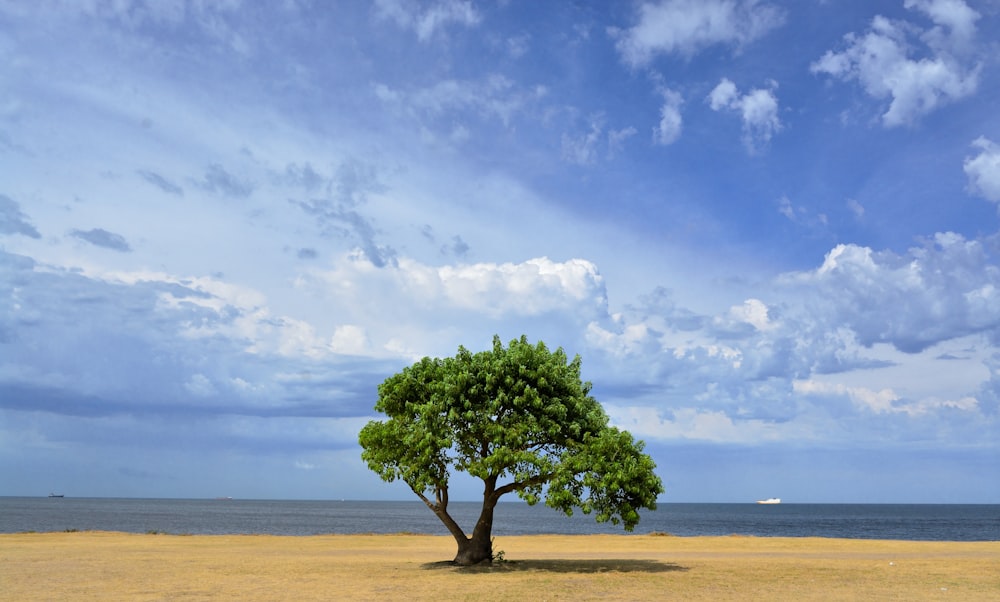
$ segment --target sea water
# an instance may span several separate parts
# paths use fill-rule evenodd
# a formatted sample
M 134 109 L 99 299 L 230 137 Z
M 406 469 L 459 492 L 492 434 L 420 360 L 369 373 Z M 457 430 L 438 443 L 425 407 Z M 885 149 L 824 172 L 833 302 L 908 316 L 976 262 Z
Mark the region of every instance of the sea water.
M 422 502 L 218 500 L 0 497 L 0 533 L 100 530 L 141 533 L 200 534 L 264 534 L 285 535 L 395 533 L 448 534 L 438 519 Z M 680 536 L 727 535 L 957 541 L 1000 540 L 1000 505 L 790 504 L 771 505 L 666 503 L 654 511 L 643 512 L 635 533 L 661 532 Z M 532 507 L 519 502 L 500 502 L 494 516 L 494 535 L 623 533 L 621 527 L 596 523 L 593 517 L 577 512 L 570 517 L 541 505 Z M 480 504 L 470 502 L 452 502 L 448 511 L 468 531 L 475 524 Z

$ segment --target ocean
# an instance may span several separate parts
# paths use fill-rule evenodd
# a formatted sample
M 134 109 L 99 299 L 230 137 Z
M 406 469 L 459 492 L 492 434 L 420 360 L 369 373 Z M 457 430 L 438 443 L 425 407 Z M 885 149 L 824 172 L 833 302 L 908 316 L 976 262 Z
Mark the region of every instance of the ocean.
M 140 533 L 197 534 L 262 534 L 285 535 L 392 533 L 449 534 L 439 520 L 420 502 L 225 500 L 0 497 L 0 533 L 101 530 Z M 777 505 L 664 503 L 654 512 L 645 511 L 634 533 L 662 532 L 678 536 L 726 535 L 956 541 L 1000 541 L 1000 505 L 792 504 Z M 592 517 L 576 512 L 571 518 L 540 504 L 534 507 L 518 502 L 501 502 L 495 511 L 493 535 L 624 533 L 620 527 L 596 523 Z M 478 515 L 479 503 L 454 501 L 448 509 L 462 527 L 470 531 Z

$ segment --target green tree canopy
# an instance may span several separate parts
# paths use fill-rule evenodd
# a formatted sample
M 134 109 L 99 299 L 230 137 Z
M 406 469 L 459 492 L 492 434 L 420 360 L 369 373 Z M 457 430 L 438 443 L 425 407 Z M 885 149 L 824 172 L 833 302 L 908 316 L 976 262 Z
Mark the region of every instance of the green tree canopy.
M 381 383 L 375 408 L 389 418 L 370 422 L 359 433 L 363 461 L 385 481 L 403 480 L 442 521 L 458 542 L 457 564 L 472 564 L 493 558 L 491 540 L 494 507 L 501 496 L 513 492 L 532 505 L 544 498 L 546 504 L 571 515 L 574 507 L 596 515 L 597 522 L 611 522 L 631 531 L 639 520 L 639 508 L 655 509 L 657 495 L 663 492 L 662 482 L 654 472 L 655 464 L 628 432 L 609 426 L 607 414 L 590 394 L 591 383 L 581 381 L 579 355 L 570 362 L 561 348 L 550 352 L 542 342 L 532 345 L 523 336 L 506 347 L 494 336 L 493 349 L 473 354 L 461 346 L 454 358 L 425 358 Z M 465 472 L 484 481 L 482 512 L 470 538 L 448 513 L 448 480 L 453 471 Z

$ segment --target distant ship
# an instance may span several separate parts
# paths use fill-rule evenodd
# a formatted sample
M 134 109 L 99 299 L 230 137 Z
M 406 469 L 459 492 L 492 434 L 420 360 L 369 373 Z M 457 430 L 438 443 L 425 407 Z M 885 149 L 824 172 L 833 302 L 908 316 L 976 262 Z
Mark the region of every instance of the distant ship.
M 764 500 L 759 500 L 755 503 L 760 504 L 764 504 L 768 505 L 775 504 L 780 504 L 782 499 L 778 498 L 769 498 Z
M 61 498 L 65 497 L 64 494 L 59 494 L 51 493 L 47 496 L 50 498 Z

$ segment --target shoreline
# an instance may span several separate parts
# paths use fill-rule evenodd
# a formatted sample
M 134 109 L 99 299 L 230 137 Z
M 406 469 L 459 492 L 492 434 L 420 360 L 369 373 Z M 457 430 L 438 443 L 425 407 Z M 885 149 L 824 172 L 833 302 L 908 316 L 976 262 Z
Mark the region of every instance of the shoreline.
M 493 535 L 494 539 L 569 538 L 640 538 L 647 537 L 680 540 L 723 539 L 797 540 L 838 541 L 864 543 L 886 542 L 925 544 L 981 544 L 1000 543 L 1000 539 L 964 539 L 960 540 L 841 537 L 818 535 L 791 536 L 781 535 L 776 536 L 738 533 L 719 535 L 687 535 L 655 531 L 640 533 L 534 533 L 507 535 Z M 199 533 L 150 530 L 146 532 L 70 528 L 61 530 L 41 531 L 31 530 L 8 532 L 0 532 L 0 543 L 6 537 L 28 535 L 86 534 L 105 535 L 188 537 L 198 538 L 249 537 L 265 537 L 299 539 L 323 537 L 339 538 L 352 537 L 389 538 L 396 537 L 413 537 L 442 538 L 453 542 L 451 534 L 407 531 L 389 532 L 361 532 L 355 533 L 323 532 L 304 534 L 290 534 L 259 532 L 229 533 Z
M 398 534 L 344 535 L 183 535 L 80 531 L 0 534 L 0 600 L 85 599 L 120 600 L 152 600 L 168 598 L 272 600 L 393 599 L 447 599 L 654 600 L 663 599 L 730 600 L 929 599 L 945 594 L 964 600 L 1000 599 L 1000 541 L 959 542 L 744 536 L 674 536 L 645 534 L 497 536 L 494 550 L 503 552 L 504 561 L 465 569 L 448 563 L 456 551 L 450 535 Z

